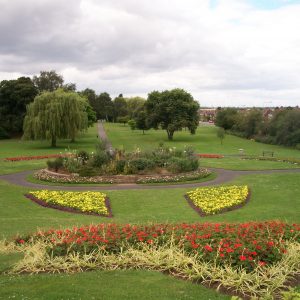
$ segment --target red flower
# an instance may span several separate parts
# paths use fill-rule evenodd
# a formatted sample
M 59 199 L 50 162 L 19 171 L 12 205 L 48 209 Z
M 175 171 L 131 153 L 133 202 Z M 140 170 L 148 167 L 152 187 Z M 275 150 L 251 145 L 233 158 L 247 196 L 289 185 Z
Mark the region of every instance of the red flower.
M 242 255 L 240 255 L 239 258 L 241 261 L 244 261 L 248 258 L 246 256 Z
M 212 252 L 212 250 L 213 250 L 211 246 L 207 245 L 204 246 L 205 250 L 209 251 L 207 252 Z
M 22 239 L 20 240 L 19 241 L 20 244 L 24 244 L 26 242 Z
M 259 266 L 265 266 L 266 264 L 267 263 L 263 261 L 259 261 Z
M 235 251 L 231 248 L 227 248 L 226 251 L 228 253 L 234 252 Z

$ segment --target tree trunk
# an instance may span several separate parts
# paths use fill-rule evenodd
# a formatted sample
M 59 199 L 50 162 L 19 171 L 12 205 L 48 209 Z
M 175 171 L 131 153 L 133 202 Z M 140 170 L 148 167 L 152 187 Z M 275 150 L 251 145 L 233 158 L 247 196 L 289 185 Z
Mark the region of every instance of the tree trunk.
M 56 147 L 56 136 L 52 135 L 51 145 L 52 147 Z
M 167 131 L 168 136 L 168 140 L 173 140 L 173 137 L 174 131 Z
M 145 133 L 143 128 L 143 130 L 143 136 Z

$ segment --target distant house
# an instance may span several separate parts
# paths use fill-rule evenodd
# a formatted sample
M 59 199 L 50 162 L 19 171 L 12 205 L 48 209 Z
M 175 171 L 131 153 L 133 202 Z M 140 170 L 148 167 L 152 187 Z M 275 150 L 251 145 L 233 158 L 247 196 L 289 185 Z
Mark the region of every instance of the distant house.
M 200 108 L 198 112 L 200 117 L 200 121 L 204 122 L 208 122 L 210 121 L 214 122 L 216 117 L 217 111 L 217 109 L 215 108 Z

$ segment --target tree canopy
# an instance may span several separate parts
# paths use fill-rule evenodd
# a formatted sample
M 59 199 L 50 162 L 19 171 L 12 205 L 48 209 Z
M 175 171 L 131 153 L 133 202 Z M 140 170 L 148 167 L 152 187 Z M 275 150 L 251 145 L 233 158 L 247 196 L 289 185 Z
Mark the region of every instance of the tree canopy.
M 27 106 L 27 112 L 24 121 L 24 127 L 23 125 L 24 132 L 23 139 L 44 139 L 51 140 L 51 144 L 54 148 L 58 138 L 71 138 L 73 141 L 78 132 L 85 130 L 88 126 L 87 103 L 85 99 L 73 92 L 66 92 L 61 89 L 51 92 L 45 92 L 35 97 L 34 101 Z
M 15 80 L 5 80 L 1 81 L 0 86 L 0 129 L 3 137 L 9 137 L 10 135 L 22 133 L 22 129 L 24 117 L 26 112 L 26 105 L 33 101 L 38 92 L 34 85 L 32 81 L 29 77 L 21 77 Z M 1 133 L 0 136 L 1 139 Z
M 185 127 L 189 129 L 192 134 L 194 134 L 198 125 L 199 121 L 199 117 L 198 112 L 199 106 L 198 102 L 194 100 L 191 94 L 182 89 L 175 89 L 171 90 L 167 90 L 162 92 L 154 91 L 148 94 L 148 98 L 145 104 L 148 121 L 148 126 L 155 128 L 161 127 L 167 131 L 167 135 L 169 140 L 173 139 L 174 132 L 180 130 Z

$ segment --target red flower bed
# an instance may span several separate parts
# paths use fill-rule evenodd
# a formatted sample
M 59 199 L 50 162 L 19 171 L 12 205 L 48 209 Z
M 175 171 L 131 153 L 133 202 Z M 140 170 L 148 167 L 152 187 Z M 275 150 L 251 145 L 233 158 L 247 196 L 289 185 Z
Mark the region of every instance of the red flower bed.
M 277 222 L 266 222 L 260 223 L 250 222 L 252 223 L 234 224 L 228 224 L 224 223 L 218 224 L 212 223 L 178 224 L 174 225 L 168 224 L 158 224 L 149 226 L 139 225 L 131 225 L 103 224 L 78 227 L 73 227 L 72 229 L 58 230 L 52 229 L 29 236 L 16 238 L 16 244 L 23 244 L 29 241 L 44 240 L 49 242 L 53 245 L 47 249 L 51 255 L 59 256 L 71 252 L 87 253 L 99 248 L 112 253 L 118 253 L 122 248 L 126 250 L 126 246 L 130 246 L 139 247 L 142 243 L 158 245 L 162 245 L 174 238 L 176 245 L 184 248 L 186 252 L 191 254 L 198 253 L 203 260 L 210 261 L 216 260 L 219 263 L 227 262 L 234 266 L 242 266 L 250 270 L 256 265 L 262 266 L 267 264 L 271 264 L 281 259 L 282 255 L 286 252 L 286 240 L 293 240 L 300 242 L 300 224 L 289 224 Z
M 3 159 L 6 161 L 22 161 L 35 160 L 51 158 L 66 157 L 71 155 L 65 154 L 50 154 L 48 155 L 31 156 L 27 156 L 11 157 Z
M 201 158 L 221 158 L 225 157 L 223 155 L 215 154 L 197 154 L 195 155 Z

